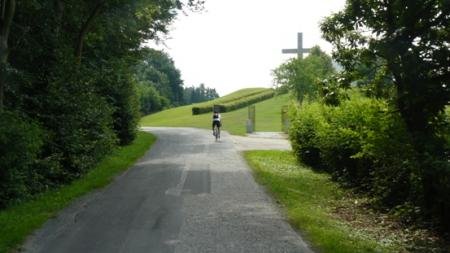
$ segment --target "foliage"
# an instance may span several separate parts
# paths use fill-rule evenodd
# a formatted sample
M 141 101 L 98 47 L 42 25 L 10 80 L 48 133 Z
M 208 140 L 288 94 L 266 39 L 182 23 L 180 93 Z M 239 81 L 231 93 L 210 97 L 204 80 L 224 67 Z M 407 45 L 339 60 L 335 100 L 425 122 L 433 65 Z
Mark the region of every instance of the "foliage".
M 202 114 L 205 113 L 212 112 L 214 106 L 217 107 L 220 112 L 227 112 L 242 108 L 251 104 L 271 98 L 275 95 L 274 91 L 270 89 L 265 89 L 267 90 L 262 90 L 258 92 L 247 94 L 241 97 L 236 97 L 231 100 L 225 100 L 225 102 L 216 104 L 206 104 L 202 106 L 199 105 L 192 107 L 192 115 Z
M 297 100 L 302 101 L 307 97 L 313 99 L 317 98 L 319 86 L 317 84 L 320 80 L 328 77 L 335 72 L 332 63 L 331 58 L 317 46 L 312 48 L 310 54 L 305 59 L 295 58 L 284 63 L 273 71 L 274 80 L 279 90 L 286 90 L 294 92 Z
M 172 106 L 177 106 L 183 104 L 183 82 L 181 79 L 179 70 L 175 66 L 173 60 L 164 52 L 152 49 L 143 49 L 144 56 L 142 61 L 136 66 L 136 79 L 144 85 L 151 85 L 158 91 L 159 95 L 166 98 Z
M 71 184 L 63 186 L 57 189 L 49 189 L 41 194 L 11 206 L 0 211 L 0 248 L 0 252 L 7 252 L 14 251 L 19 244 L 31 233 L 40 227 L 49 219 L 55 216 L 63 207 L 67 206 L 70 202 L 91 191 L 105 186 L 111 182 L 119 173 L 127 169 L 150 148 L 156 139 L 153 135 L 143 132 L 138 132 L 137 137 L 130 145 L 116 149 L 110 154 L 104 158 L 91 170 L 81 178 L 74 181 Z
M 16 199 L 26 196 L 31 193 L 32 189 L 30 184 L 34 179 L 39 177 L 36 170 L 33 167 L 39 154 L 43 141 L 43 131 L 37 124 L 29 119 L 23 118 L 17 113 L 6 111 L 0 112 L 0 207 L 3 208 L 10 202 Z
M 394 107 L 390 110 L 398 112 L 405 127 L 399 134 L 409 141 L 416 165 L 412 178 L 418 182 L 411 188 L 419 193 L 419 200 L 414 200 L 414 204 L 422 207 L 422 213 L 431 219 L 440 219 L 443 229 L 450 230 L 450 220 L 444 213 L 450 213 L 448 202 L 443 196 L 448 195 L 448 174 L 450 170 L 448 160 L 448 145 L 442 132 L 447 123 L 442 115 L 450 100 L 450 92 L 448 82 L 450 78 L 450 50 L 449 46 L 450 36 L 448 25 L 450 14 L 450 2 L 441 0 L 415 1 L 379 1 L 349 0 L 344 10 L 332 15 L 323 22 L 321 26 L 325 39 L 332 43 L 336 49 L 333 54 L 345 69 L 341 75 L 346 81 L 340 83 L 342 87 L 348 87 L 353 83 L 366 87 L 369 95 L 388 98 Z M 378 148 L 386 147 L 377 143 Z M 408 158 L 407 165 L 411 162 Z
M 49 172 L 48 176 L 54 183 L 63 182 L 67 182 L 82 175 L 91 168 L 104 156 L 112 150 L 118 136 L 114 132 L 114 124 L 112 116 L 116 111 L 108 104 L 104 98 L 98 96 L 96 92 L 96 87 L 90 83 L 91 77 L 82 72 L 75 72 L 63 79 L 56 80 L 49 84 L 46 94 L 42 94 L 40 98 L 44 103 L 44 108 L 40 120 L 45 128 L 49 133 L 49 137 L 44 146 L 44 151 L 42 159 L 47 159 L 56 160 L 60 165 L 55 168 L 46 168 Z M 119 116 L 115 120 L 120 120 Z
M 374 198 L 378 204 L 391 208 L 403 206 L 414 206 L 408 210 L 409 217 L 418 218 L 419 214 L 440 210 L 444 211 L 434 217 L 441 222 L 448 220 L 449 206 L 447 201 L 450 194 L 449 181 L 450 171 L 445 157 L 430 155 L 434 160 L 435 168 L 441 168 L 438 175 L 432 170 L 425 171 L 421 169 L 420 156 L 414 147 L 414 139 L 409 133 L 407 127 L 403 122 L 399 113 L 393 112 L 388 103 L 382 100 L 365 98 L 355 92 L 349 100 L 343 100 L 339 106 L 327 106 L 318 102 L 310 103 L 304 103 L 292 112 L 292 122 L 289 134 L 294 151 L 298 159 L 305 163 L 330 172 L 335 180 L 364 192 L 368 192 Z M 433 202 L 430 206 L 425 200 L 428 196 L 422 180 L 425 176 L 431 176 L 434 183 L 434 190 Z
M 138 95 L 140 103 L 140 111 L 142 115 L 145 115 L 162 110 L 169 106 L 170 103 L 168 99 L 160 95 L 159 93 L 153 85 L 142 82 L 138 82 L 137 85 Z
M 432 130 L 436 117 L 442 112 L 450 97 L 448 81 L 450 77 L 449 66 L 450 49 L 448 46 L 450 35 L 447 24 L 449 20 L 450 10 L 450 2 L 439 0 L 429 0 L 424 2 L 395 0 L 388 3 L 380 1 L 350 0 L 344 10 L 333 15 L 325 20 L 321 27 L 325 38 L 335 46 L 334 57 L 344 66 L 346 76 L 355 79 L 361 71 L 357 68 L 364 66 L 380 78 L 389 80 L 386 84 L 392 83 L 396 89 L 394 100 L 396 106 L 411 132 L 426 132 Z
M 198 87 L 183 87 L 183 82 L 181 79 L 180 72 L 175 66 L 173 61 L 165 52 L 147 48 L 142 50 L 144 55 L 142 59 L 135 68 L 135 78 L 137 83 L 141 110 L 141 114 L 145 115 L 151 113 L 156 112 L 168 107 L 176 106 L 207 101 L 219 97 L 215 89 L 207 88 L 202 84 Z
M 75 1 L 71 0 L 39 1 L 17 1 L 9 0 L 0 2 L 0 7 L 9 14 L 12 1 L 16 3 L 14 17 L 9 24 L 9 38 L 2 20 L 0 37 L 2 49 L 0 53 L 0 111 L 14 111 L 17 116 L 11 116 L 11 126 L 23 131 L 22 136 L 12 135 L 7 127 L 0 127 L 0 136 L 16 136 L 19 140 L 9 154 L 11 158 L 18 159 L 17 163 L 8 163 L 8 167 L 2 169 L 9 181 L 0 190 L 2 205 L 6 198 L 21 197 L 27 194 L 34 194 L 70 181 L 85 174 L 106 155 L 116 148 L 116 144 L 125 145 L 129 143 L 135 138 L 139 116 L 139 100 L 135 78 L 135 67 L 151 55 L 150 51 L 142 48 L 142 43 L 150 39 L 157 39 L 169 32 L 167 28 L 180 10 L 201 7 L 201 1 L 193 0 L 180 1 L 164 0 L 138 0 L 134 1 L 118 0 Z M 173 67 L 173 61 L 163 69 L 169 71 L 168 80 L 180 83 L 179 74 Z M 169 95 L 175 97 L 177 101 L 182 101 L 182 88 L 177 87 L 178 93 Z M 0 149 L 6 149 L 10 140 L 5 137 L 2 141 Z M 32 168 L 36 173 L 28 175 L 28 168 Z M 23 148 L 22 155 L 19 147 Z
M 102 77 L 96 85 L 99 89 L 100 93 L 105 97 L 107 102 L 113 109 L 112 118 L 113 116 L 113 128 L 119 141 L 119 145 L 127 145 L 134 139 L 137 131 L 136 127 L 139 117 L 139 100 L 137 90 L 129 67 L 121 65 L 122 64 L 113 61 L 113 67 L 102 72 Z
M 185 87 L 184 89 L 183 96 L 184 104 L 188 104 L 204 102 L 218 98 L 219 96 L 215 89 L 213 88 L 205 87 L 205 85 L 201 83 L 199 87 L 190 86 L 192 87 Z

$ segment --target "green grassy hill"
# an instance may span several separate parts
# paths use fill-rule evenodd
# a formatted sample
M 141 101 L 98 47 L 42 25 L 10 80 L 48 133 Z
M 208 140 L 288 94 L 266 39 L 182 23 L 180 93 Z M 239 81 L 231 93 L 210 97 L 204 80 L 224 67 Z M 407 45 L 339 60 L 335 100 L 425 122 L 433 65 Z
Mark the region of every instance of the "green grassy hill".
M 217 104 L 230 102 L 231 101 L 254 94 L 269 90 L 268 88 L 246 88 L 231 93 L 225 96 L 212 100 L 201 103 L 197 103 L 188 106 L 201 106 Z
M 195 105 L 189 105 L 170 109 L 143 117 L 141 120 L 141 126 L 157 126 L 180 127 L 193 127 L 209 129 L 211 128 L 211 119 L 212 115 L 210 113 L 198 115 L 192 115 L 191 107 Z M 255 104 L 256 106 L 256 131 L 281 131 L 281 106 L 289 104 L 289 99 L 288 95 L 281 95 Z M 223 129 L 235 135 L 245 135 L 246 127 L 246 123 L 248 111 L 246 107 L 238 110 L 226 113 L 222 113 Z M 255 88 L 251 89 L 243 89 L 220 98 L 216 100 L 205 102 L 211 104 L 230 99 L 230 96 L 236 97 L 253 92 L 257 89 L 264 89 L 262 88 Z

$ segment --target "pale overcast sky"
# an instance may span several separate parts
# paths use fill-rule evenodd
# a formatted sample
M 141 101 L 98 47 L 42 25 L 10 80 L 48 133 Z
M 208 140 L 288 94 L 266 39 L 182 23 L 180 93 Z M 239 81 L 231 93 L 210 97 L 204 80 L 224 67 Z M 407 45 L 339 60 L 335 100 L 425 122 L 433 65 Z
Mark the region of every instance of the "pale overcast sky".
M 319 23 L 326 16 L 343 8 L 346 0 L 206 0 L 205 11 L 198 13 L 191 13 L 187 16 L 180 14 L 178 18 L 174 23 L 168 38 L 165 42 L 167 47 L 157 47 L 168 53 L 173 59 L 177 68 L 181 71 L 182 78 L 185 86 L 197 86 L 202 83 L 209 87 L 215 88 L 221 96 L 242 88 L 251 87 L 272 87 L 272 80 L 271 71 L 287 59 L 296 55 L 283 55 L 280 51 L 284 48 L 297 48 L 297 32 L 303 32 L 303 47 L 318 45 L 327 52 L 331 52 L 331 46 L 321 38 Z

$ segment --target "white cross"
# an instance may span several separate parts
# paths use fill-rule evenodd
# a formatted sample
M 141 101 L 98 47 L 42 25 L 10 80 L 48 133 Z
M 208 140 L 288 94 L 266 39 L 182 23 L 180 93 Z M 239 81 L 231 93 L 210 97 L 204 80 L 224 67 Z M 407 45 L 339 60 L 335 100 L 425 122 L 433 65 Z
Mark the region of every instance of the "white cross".
M 303 37 L 302 33 L 298 33 L 297 49 L 282 49 L 282 53 L 285 54 L 292 54 L 296 53 L 297 54 L 299 59 L 303 59 L 303 55 L 304 53 L 308 53 L 310 52 L 310 48 L 303 48 Z

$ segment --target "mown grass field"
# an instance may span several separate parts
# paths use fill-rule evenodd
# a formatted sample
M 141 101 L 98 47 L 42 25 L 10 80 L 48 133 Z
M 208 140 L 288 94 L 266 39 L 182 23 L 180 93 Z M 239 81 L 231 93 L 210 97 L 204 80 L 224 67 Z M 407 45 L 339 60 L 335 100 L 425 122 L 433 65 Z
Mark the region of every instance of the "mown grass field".
M 352 208 L 353 201 L 347 202 L 346 190 L 341 189 L 337 184 L 331 181 L 329 174 L 318 173 L 297 163 L 292 153 L 283 151 L 251 151 L 245 153 L 245 157 L 252 168 L 258 182 L 265 186 L 273 196 L 285 209 L 290 223 L 296 228 L 305 233 L 306 237 L 320 252 L 341 253 L 366 252 L 408 252 L 392 241 L 387 234 L 379 233 L 381 231 L 371 232 L 370 227 L 354 228 L 347 223 L 337 218 L 335 214 L 336 206 L 344 202 Z
M 69 185 L 56 189 L 48 191 L 28 201 L 23 202 L 4 210 L 0 211 L 0 252 L 9 252 L 22 243 L 29 234 L 40 226 L 59 211 L 68 205 L 75 199 L 95 189 L 103 187 L 110 183 L 116 175 L 125 170 L 144 154 L 157 139 L 149 133 L 139 132 L 135 141 L 129 145 L 118 149 L 102 161 L 93 169 L 83 177 L 73 182 Z
M 198 115 L 192 115 L 191 109 L 193 105 L 189 105 L 170 109 L 143 117 L 141 120 L 141 126 L 156 126 L 179 127 L 192 127 L 210 129 L 211 127 L 211 114 L 209 113 Z M 289 97 L 286 93 L 286 95 L 275 96 L 275 97 L 255 104 L 256 106 L 256 131 L 281 131 L 281 107 L 289 103 Z M 235 135 L 245 135 L 246 129 L 246 123 L 248 112 L 248 108 L 243 108 L 238 110 L 222 114 L 223 129 Z M 236 96 L 244 90 L 240 90 L 227 96 L 208 102 L 210 104 L 218 103 L 220 99 L 225 100 L 230 96 Z

